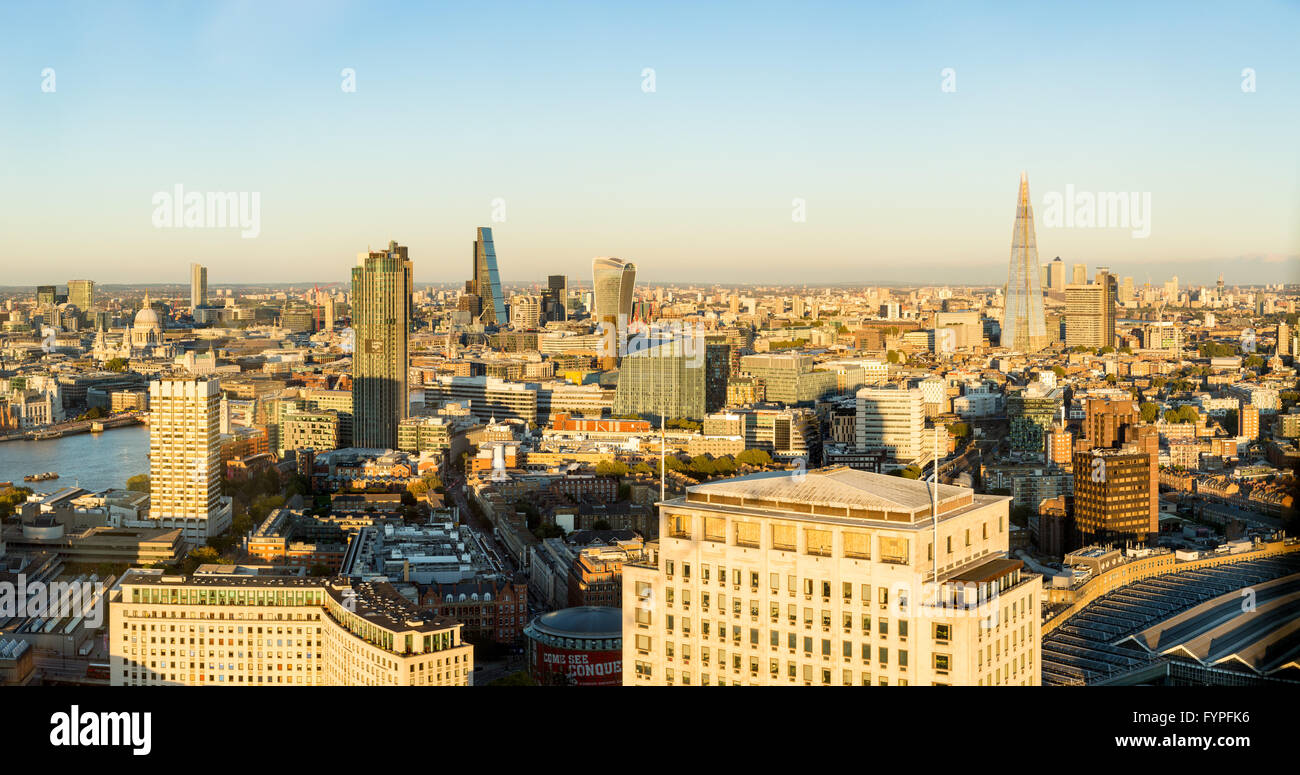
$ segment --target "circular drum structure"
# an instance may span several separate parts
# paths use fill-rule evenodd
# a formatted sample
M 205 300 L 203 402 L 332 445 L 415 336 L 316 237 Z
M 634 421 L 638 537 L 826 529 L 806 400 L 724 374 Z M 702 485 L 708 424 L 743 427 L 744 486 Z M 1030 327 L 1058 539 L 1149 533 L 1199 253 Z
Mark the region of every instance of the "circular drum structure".
M 540 685 L 618 686 L 622 684 L 622 613 L 619 608 L 584 606 L 547 613 L 533 620 L 524 631 L 529 640 L 528 650 L 530 674 Z

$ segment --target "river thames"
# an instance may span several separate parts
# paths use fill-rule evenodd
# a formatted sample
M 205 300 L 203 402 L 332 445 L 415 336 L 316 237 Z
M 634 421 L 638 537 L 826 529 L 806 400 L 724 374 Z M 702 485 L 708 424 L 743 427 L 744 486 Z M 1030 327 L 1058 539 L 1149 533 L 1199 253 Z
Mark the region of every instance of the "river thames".
M 85 433 L 44 441 L 12 441 L 0 443 L 0 481 L 12 481 L 15 485 L 31 487 L 38 492 L 52 492 L 64 487 L 77 486 L 93 491 L 112 487 L 124 488 L 128 477 L 148 473 L 149 428 L 143 424 L 127 427 L 107 430 L 99 434 Z M 49 471 L 59 474 L 59 479 L 40 482 L 22 482 L 24 476 Z

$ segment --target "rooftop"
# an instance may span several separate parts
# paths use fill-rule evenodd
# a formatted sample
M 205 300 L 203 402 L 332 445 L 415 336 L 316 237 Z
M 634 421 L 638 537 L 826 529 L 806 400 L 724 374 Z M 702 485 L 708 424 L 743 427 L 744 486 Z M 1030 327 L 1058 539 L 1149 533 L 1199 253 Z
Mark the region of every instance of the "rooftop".
M 934 484 L 895 476 L 871 473 L 842 466 L 811 470 L 801 475 L 785 471 L 764 472 L 687 487 L 687 501 L 715 503 L 734 506 L 754 506 L 829 516 L 854 517 L 868 519 L 898 519 L 897 512 L 904 512 L 907 518 L 927 517 L 934 493 Z M 999 496 L 977 496 L 968 488 L 940 484 L 938 490 L 939 510 L 941 514 L 972 504 L 975 498 L 991 502 Z

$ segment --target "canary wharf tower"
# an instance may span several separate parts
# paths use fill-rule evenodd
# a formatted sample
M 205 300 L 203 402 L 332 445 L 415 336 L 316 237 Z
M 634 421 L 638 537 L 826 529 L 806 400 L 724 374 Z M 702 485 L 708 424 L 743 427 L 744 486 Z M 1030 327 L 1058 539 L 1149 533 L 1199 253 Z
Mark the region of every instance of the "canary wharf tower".
M 1001 345 L 1017 351 L 1031 352 L 1043 349 L 1048 344 L 1034 228 L 1032 206 L 1030 202 L 1027 174 L 1022 172 L 1019 190 L 1017 210 L 1013 234 L 1004 312 L 1001 328 Z

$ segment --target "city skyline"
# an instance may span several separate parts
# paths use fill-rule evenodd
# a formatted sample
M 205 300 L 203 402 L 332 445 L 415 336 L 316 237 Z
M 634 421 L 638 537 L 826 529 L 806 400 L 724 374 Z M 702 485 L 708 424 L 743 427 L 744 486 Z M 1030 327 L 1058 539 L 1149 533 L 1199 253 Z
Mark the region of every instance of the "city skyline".
M 1287 132 L 1300 118 L 1300 67 L 1288 54 L 1298 12 L 1272 4 L 1204 13 L 1178 21 L 1185 45 L 1157 44 L 1168 9 L 1125 10 L 1127 24 L 1101 42 L 1104 12 L 1063 25 L 1028 12 L 996 25 L 977 8 L 833 10 L 844 22 L 828 35 L 806 33 L 832 7 L 814 7 L 791 19 L 779 6 L 758 6 L 746 21 L 671 4 L 647 20 L 568 4 L 542 12 L 520 7 L 494 21 L 494 35 L 513 45 L 494 63 L 482 63 L 452 31 L 474 21 L 465 11 L 395 6 L 383 21 L 343 5 L 316 12 L 226 4 L 160 18 L 137 5 L 107 10 L 62 8 L 18 9 L 12 37 L 0 32 L 0 109 L 26 118 L 0 128 L 0 139 L 13 148 L 0 205 L 20 229 L 5 229 L 6 254 L 50 256 L 38 267 L 19 263 L 10 282 L 45 283 L 44 272 L 79 278 L 110 264 L 119 282 L 149 281 L 161 268 L 197 262 L 243 282 L 280 282 L 311 273 L 342 280 L 353 246 L 400 236 L 418 252 L 417 283 L 459 280 L 465 229 L 493 225 L 504 256 L 502 280 L 559 272 L 578 277 L 593 255 L 621 255 L 638 264 L 645 283 L 687 277 L 710 283 L 743 274 L 761 281 L 907 281 L 940 270 L 958 282 L 996 282 L 1005 249 L 1005 180 L 1023 168 L 1034 177 L 1041 256 L 1110 266 L 1121 277 L 1177 273 L 1199 283 L 1234 269 L 1244 282 L 1281 282 L 1300 275 L 1300 191 L 1292 174 L 1300 160 Z M 161 228 L 151 221 L 154 195 L 181 185 L 188 191 L 257 193 L 261 212 L 255 239 L 233 229 Z M 1135 239 L 1126 228 L 1043 227 L 1046 197 L 1070 192 L 1149 194 L 1150 234 Z M 396 167 L 404 176 L 381 189 L 365 184 L 377 169 Z M 368 33 L 385 37 L 385 50 L 360 49 L 351 41 Z M 769 41 L 786 54 L 758 61 L 753 40 Z M 403 121 L 375 123 L 374 114 L 403 104 Z M 92 28 L 114 43 L 85 44 Z M 989 41 L 1015 53 L 988 57 Z M 1147 58 L 1119 55 L 1130 43 Z M 556 41 L 583 41 L 570 53 Z M 991 38 L 975 45 L 970 29 Z

